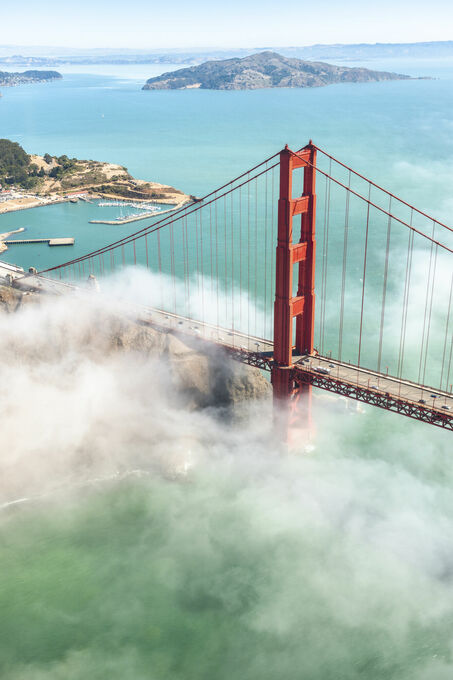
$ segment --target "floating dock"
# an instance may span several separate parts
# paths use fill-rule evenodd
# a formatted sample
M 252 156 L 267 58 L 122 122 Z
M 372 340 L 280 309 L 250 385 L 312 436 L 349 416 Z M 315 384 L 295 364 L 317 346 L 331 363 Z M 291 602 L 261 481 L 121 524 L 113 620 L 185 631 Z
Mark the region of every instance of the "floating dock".
M 49 246 L 70 246 L 74 245 L 75 241 L 75 237 L 69 237 L 65 238 L 48 238 L 26 239 L 17 239 L 12 240 L 8 239 L 3 241 L 6 245 L 36 244 L 37 243 L 48 243 Z

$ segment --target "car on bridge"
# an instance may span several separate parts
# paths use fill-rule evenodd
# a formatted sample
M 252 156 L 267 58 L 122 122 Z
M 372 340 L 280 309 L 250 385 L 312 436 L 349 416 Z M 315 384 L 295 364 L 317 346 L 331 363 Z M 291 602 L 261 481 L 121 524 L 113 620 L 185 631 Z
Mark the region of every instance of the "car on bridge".
M 315 369 L 318 373 L 329 375 L 331 370 L 322 366 L 316 366 Z

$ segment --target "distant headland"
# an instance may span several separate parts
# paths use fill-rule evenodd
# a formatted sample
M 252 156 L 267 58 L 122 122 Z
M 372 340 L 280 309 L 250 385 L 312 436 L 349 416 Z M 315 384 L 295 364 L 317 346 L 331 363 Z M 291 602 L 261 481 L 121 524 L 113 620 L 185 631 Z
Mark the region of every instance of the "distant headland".
M 21 73 L 19 72 L 10 72 L 0 71 L 0 86 L 13 86 L 30 83 L 47 82 L 63 78 L 59 72 L 55 71 L 28 70 Z
M 78 200 L 74 196 L 84 194 L 94 197 L 106 197 L 118 200 L 129 200 L 167 204 L 178 207 L 193 199 L 176 188 L 158 183 L 133 178 L 124 166 L 105 162 L 69 158 L 65 155 L 53 156 L 47 153 L 43 156 L 27 154 L 19 144 L 6 139 L 0 139 L 0 214 L 67 200 Z
M 364 68 L 337 66 L 321 62 L 304 61 L 300 59 L 285 57 L 275 52 L 265 51 L 242 58 L 236 58 L 218 61 L 208 61 L 200 65 L 166 73 L 148 80 L 144 86 L 143 90 L 170 89 L 196 89 L 238 90 L 266 88 L 297 88 L 318 87 L 336 83 L 353 82 L 358 83 L 410 79 L 411 76 L 388 72 L 371 70 Z

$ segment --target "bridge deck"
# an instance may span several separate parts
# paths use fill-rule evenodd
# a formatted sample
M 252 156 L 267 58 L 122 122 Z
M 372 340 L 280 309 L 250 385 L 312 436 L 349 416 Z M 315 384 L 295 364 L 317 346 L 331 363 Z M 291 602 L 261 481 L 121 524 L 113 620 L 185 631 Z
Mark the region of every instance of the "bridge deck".
M 324 357 L 307 355 L 295 358 L 295 363 L 290 370 L 294 371 L 294 376 L 297 380 L 310 383 L 314 386 L 388 410 L 453 431 L 453 394 L 445 391 L 412 382 Z
M 293 365 L 287 369 L 292 371 L 295 380 L 308 383 L 316 387 L 447 429 L 453 431 L 453 394 L 381 373 L 318 355 L 293 356 Z M 129 315 L 143 323 L 158 328 L 166 332 L 173 332 L 221 347 L 234 359 L 270 371 L 273 363 L 273 343 L 265 339 L 248 335 L 237 330 L 228 330 L 206 322 L 201 322 L 169 312 L 126 302 Z M 62 282 L 50 280 L 41 276 L 22 277 L 16 284 L 23 288 L 39 289 L 49 293 L 65 293 L 72 289 L 82 293 L 85 288 L 72 286 Z
M 293 371 L 294 378 L 300 382 L 307 382 L 319 388 L 388 410 L 453 431 L 453 394 L 375 371 L 363 368 L 318 355 L 293 356 L 293 366 L 287 369 Z M 148 310 L 147 321 L 154 325 L 186 335 L 195 336 L 206 342 L 221 346 L 232 358 L 269 371 L 273 362 L 273 342 L 257 337 L 250 337 L 238 331 L 229 331 L 216 326 L 191 320 L 184 317 L 155 310 Z

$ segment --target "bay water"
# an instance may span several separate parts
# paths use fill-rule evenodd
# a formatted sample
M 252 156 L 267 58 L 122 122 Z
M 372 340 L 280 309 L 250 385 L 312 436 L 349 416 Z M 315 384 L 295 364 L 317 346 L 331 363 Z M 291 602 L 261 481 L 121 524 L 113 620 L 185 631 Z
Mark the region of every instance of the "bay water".
M 338 409 L 338 402 L 318 401 L 316 451 L 311 457 L 281 458 L 266 438 L 268 411 L 252 407 L 250 417 L 233 429 L 209 414 L 187 414 L 156 365 L 107 359 L 96 362 L 83 349 L 45 359 L 48 348 L 59 343 L 55 330 L 69 322 L 67 309 L 40 316 L 33 312 L 1 326 L 2 384 L 1 406 L 5 476 L 16 470 L 15 495 L 3 488 L 1 521 L 0 666 L 6 680 L 106 678 L 251 678 L 345 678 L 440 679 L 452 676 L 453 473 L 450 434 L 370 407 L 363 413 Z M 194 196 L 205 194 L 285 146 L 299 148 L 310 140 L 372 179 L 446 223 L 452 223 L 453 141 L 453 60 L 407 60 L 377 60 L 363 65 L 431 79 L 338 85 L 318 89 L 221 92 L 199 90 L 150 92 L 140 90 L 146 78 L 173 67 L 141 66 L 61 67 L 63 81 L 5 89 L 0 104 L 0 136 L 19 142 L 27 152 L 101 160 L 125 165 L 134 177 L 170 184 Z M 103 209 L 81 203 L 50 206 L 0 216 L 0 233 L 25 226 L 27 237 L 75 236 L 75 247 L 65 250 L 39 245 L 10 247 L 1 259 L 39 269 L 87 252 L 131 232 L 131 225 L 93 225 Z M 23 365 L 12 350 L 20 334 L 36 347 L 37 366 Z M 190 454 L 195 462 L 190 474 L 178 474 L 168 462 Z M 85 476 L 91 485 L 72 488 L 71 479 Z M 79 312 L 77 319 L 89 328 L 94 319 Z M 33 501 L 10 505 L 25 495 Z

